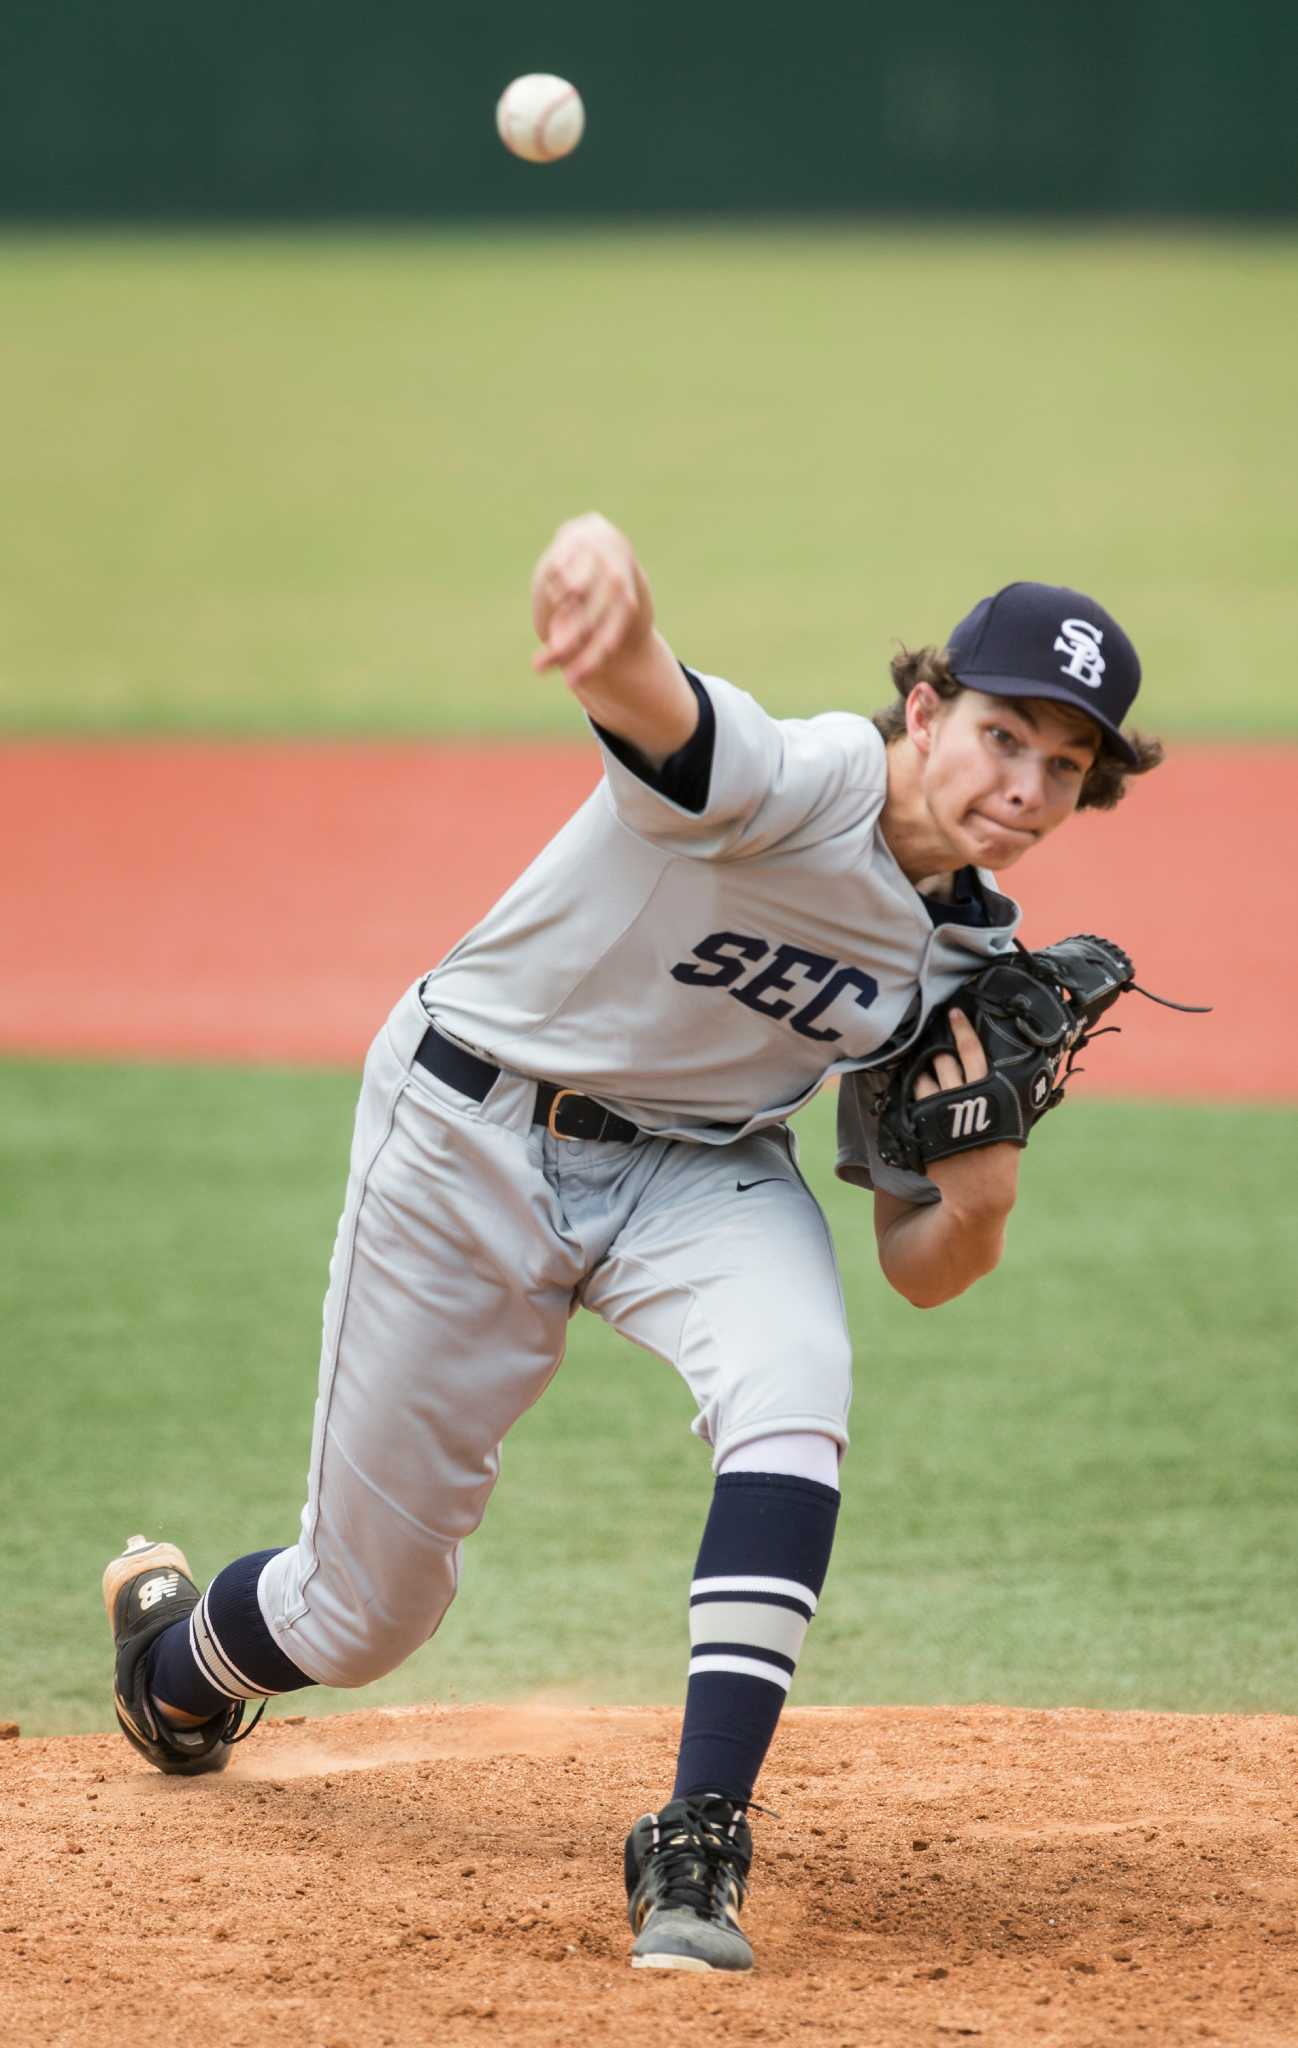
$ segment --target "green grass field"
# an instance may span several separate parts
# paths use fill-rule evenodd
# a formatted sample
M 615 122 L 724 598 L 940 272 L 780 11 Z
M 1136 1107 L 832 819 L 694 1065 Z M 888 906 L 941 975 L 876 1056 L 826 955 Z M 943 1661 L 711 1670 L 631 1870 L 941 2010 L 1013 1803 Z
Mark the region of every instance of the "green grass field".
M 547 733 L 577 728 L 563 690 L 531 677 L 527 577 L 558 518 L 595 504 L 633 532 L 655 582 L 663 625 L 682 655 L 741 680 L 778 712 L 881 700 L 893 641 L 939 638 L 977 596 L 1019 575 L 1092 587 L 1129 626 L 1146 659 L 1145 723 L 1175 731 L 1298 732 L 1298 704 L 1276 647 L 1292 642 L 1298 241 L 1292 234 L 826 228 L 626 231 L 5 238 L 0 273 L 7 534 L 0 574 L 0 729 Z
M 1290 1590 L 1297 1524 L 1289 1189 L 1298 1113 L 1075 1103 L 1046 1126 L 1025 1163 L 1025 1191 L 1003 1268 L 958 1303 L 924 1316 L 889 1294 L 874 1264 L 868 1199 L 831 1179 L 829 1101 L 802 1119 L 806 1159 L 836 1226 L 857 1346 L 857 1391 L 841 1541 L 795 1694 L 805 1702 L 970 1702 L 1298 1711 Z M 202 1575 L 241 1551 L 293 1538 L 309 1439 L 320 1299 L 344 1171 L 354 1084 L 350 1075 L 13 1063 L 1 1066 L 0 1325 L 4 1330 L 6 1543 L 0 1565 L 0 1712 L 33 1733 L 108 1726 L 109 1647 L 97 1590 L 103 1559 L 136 1527 L 182 1539 Z M 580 1316 L 557 1382 L 511 1437 L 491 1514 L 467 1551 L 464 1590 L 437 1641 L 365 1694 L 307 1694 L 312 1711 L 383 1701 L 508 1697 L 548 1691 L 607 1702 L 675 1699 L 683 1686 L 685 1589 L 711 1488 L 707 1455 L 686 1432 L 692 1405 L 670 1370 Z
M 1172 733 L 1298 735 L 1298 705 L 1280 649 L 1292 643 L 1295 235 L 842 227 L 475 233 L 22 236 L 0 238 L 7 530 L 0 575 L 0 733 L 576 733 L 576 707 L 530 672 L 529 569 L 557 519 L 596 504 L 636 536 L 678 651 L 747 684 L 777 713 L 882 701 L 893 642 L 939 637 L 977 596 L 1019 575 L 1089 586 L 1129 625 L 1147 663 L 1140 723 Z M 1291 1281 L 1293 1111 L 1077 1103 L 1034 1144 L 1006 1265 L 962 1302 L 924 1317 L 888 1294 L 874 1266 L 867 1201 L 831 1181 L 827 1103 L 803 1120 L 813 1173 L 836 1219 L 858 1348 L 858 1394 L 842 1538 L 797 1691 L 803 1701 L 974 1701 L 1298 1710 L 1290 1593 L 1297 1522 Z M 320 1297 L 342 1184 L 354 1081 L 341 1075 L 0 1062 L 0 1325 L 3 1353 L 0 1711 L 33 1732 L 107 1725 L 108 1647 L 96 1589 L 104 1556 L 135 1527 L 182 1538 L 198 1571 L 294 1534 L 309 1435 Z M 606 1701 L 676 1698 L 684 1664 L 683 1592 L 711 1483 L 673 1376 L 581 1318 L 557 1383 L 509 1443 L 504 1483 L 467 1560 L 465 1592 L 437 1641 L 365 1700 L 501 1696 L 554 1688 Z

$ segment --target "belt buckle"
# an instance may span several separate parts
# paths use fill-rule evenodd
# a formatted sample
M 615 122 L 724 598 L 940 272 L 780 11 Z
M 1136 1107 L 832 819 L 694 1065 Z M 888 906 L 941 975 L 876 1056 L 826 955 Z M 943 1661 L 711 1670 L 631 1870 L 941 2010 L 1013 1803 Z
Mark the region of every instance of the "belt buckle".
M 569 1088 L 563 1088 L 556 1091 L 549 1108 L 546 1123 L 546 1128 L 549 1134 L 556 1139 L 567 1142 L 575 1141 L 567 1134 L 557 1128 L 556 1118 L 562 1101 L 567 1097 L 580 1098 L 580 1091 Z

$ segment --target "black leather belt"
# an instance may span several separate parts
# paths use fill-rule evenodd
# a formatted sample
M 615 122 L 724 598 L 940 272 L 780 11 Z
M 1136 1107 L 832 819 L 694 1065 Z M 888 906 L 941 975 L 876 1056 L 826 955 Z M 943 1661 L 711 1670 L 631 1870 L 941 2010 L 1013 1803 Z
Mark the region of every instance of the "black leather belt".
M 548 1082 L 537 1083 L 532 1122 L 543 1125 L 556 1138 L 626 1143 L 642 1135 L 637 1126 L 576 1091 Z M 500 1074 L 501 1068 L 453 1043 L 430 1025 L 414 1054 L 415 1061 L 459 1092 L 482 1103 Z

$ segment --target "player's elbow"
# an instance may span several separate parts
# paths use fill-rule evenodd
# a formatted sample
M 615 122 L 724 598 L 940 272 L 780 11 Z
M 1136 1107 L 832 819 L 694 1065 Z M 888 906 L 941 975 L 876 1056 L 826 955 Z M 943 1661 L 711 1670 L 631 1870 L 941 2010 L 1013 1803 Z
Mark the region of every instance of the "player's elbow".
M 957 1298 L 982 1277 L 982 1272 L 968 1272 L 957 1277 L 949 1274 L 918 1279 L 908 1276 L 905 1281 L 893 1280 L 894 1289 L 913 1307 L 925 1310 L 938 1308 Z
M 882 1270 L 891 1287 L 913 1306 L 922 1309 L 937 1308 L 958 1297 L 998 1266 L 1004 1249 L 1006 1220 L 1003 1216 L 976 1232 L 967 1230 L 923 1257 L 881 1257 Z

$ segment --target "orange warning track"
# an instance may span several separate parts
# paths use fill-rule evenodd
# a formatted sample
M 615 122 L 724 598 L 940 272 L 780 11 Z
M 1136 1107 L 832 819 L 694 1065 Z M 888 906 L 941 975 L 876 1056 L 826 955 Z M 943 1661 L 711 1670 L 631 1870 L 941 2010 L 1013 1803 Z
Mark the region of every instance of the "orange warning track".
M 133 743 L 15 742 L 0 748 L 0 1049 L 17 1053 L 355 1064 L 398 992 L 451 945 L 594 786 L 599 766 L 592 746 L 157 742 Z M 1109 934 L 1128 947 L 1144 985 L 1180 1000 L 1214 1003 L 1213 1016 L 1190 1019 L 1130 1000 L 1122 1034 L 1095 1048 L 1083 1086 L 1089 1092 L 1298 1100 L 1289 1024 L 1297 995 L 1287 902 L 1298 861 L 1298 747 L 1185 747 L 1113 814 L 1080 817 L 1006 879 L 1026 903 L 1026 937 L 1037 944 L 1079 929 Z

